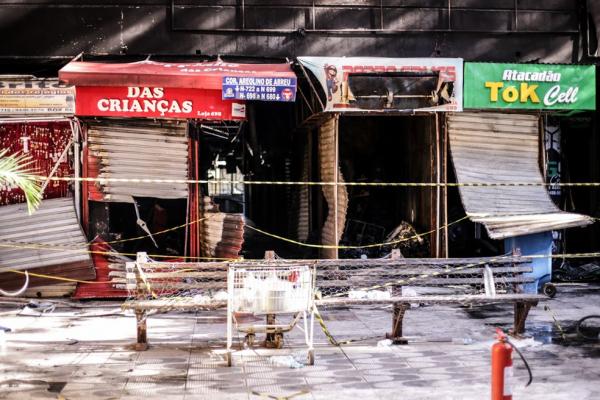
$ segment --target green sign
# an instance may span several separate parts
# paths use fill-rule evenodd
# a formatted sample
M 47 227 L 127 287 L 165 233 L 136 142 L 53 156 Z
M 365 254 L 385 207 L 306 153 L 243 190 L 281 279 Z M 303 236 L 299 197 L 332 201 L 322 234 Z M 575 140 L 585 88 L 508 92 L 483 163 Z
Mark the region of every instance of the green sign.
M 464 76 L 464 108 L 535 109 L 562 110 L 595 110 L 596 106 L 595 95 L 596 82 L 595 77 L 595 66 L 526 64 L 471 63 L 465 63 Z

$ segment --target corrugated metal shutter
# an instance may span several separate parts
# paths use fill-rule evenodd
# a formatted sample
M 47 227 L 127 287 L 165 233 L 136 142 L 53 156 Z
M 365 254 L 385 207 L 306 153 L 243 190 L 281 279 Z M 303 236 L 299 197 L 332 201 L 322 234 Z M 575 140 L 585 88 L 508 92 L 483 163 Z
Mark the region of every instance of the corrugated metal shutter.
M 203 255 L 207 257 L 226 258 L 234 259 L 238 257 L 244 241 L 244 233 L 245 221 L 244 214 L 219 212 L 218 207 L 212 201 L 210 197 L 206 196 L 203 199 L 201 230 L 201 243 Z
M 341 185 L 337 187 L 337 238 L 336 235 L 336 220 L 334 212 L 335 208 L 335 186 L 322 186 L 323 194 L 327 203 L 329 211 L 321 232 L 321 243 L 328 245 L 337 245 L 342 237 L 345 225 L 348 205 L 348 194 L 346 186 Z M 338 173 L 338 183 L 344 182 L 340 167 L 336 164 L 335 149 L 338 126 L 338 117 L 333 117 L 326 121 L 319 129 L 319 146 L 320 170 L 321 180 L 327 182 L 331 182 L 335 181 L 335 174 Z M 324 249 L 322 253 L 325 258 L 337 258 L 337 249 Z
M 493 113 L 458 113 L 448 116 L 448 128 L 452 157 L 458 182 L 483 183 L 504 183 L 527 182 L 544 184 L 544 180 L 538 165 L 539 143 L 539 120 L 537 116 L 528 115 Z M 491 238 L 500 239 L 527 234 L 590 224 L 592 220 L 586 216 L 562 211 L 553 203 L 544 186 L 484 186 L 480 187 L 460 186 L 459 191 L 466 212 L 472 221 L 484 224 Z
M 10 269 L 19 270 L 26 270 L 59 265 L 64 266 L 69 265 L 68 269 L 87 268 L 92 268 L 92 260 L 87 252 L 87 243 L 77 219 L 72 197 L 43 200 L 39 209 L 31 215 L 27 215 L 27 204 L 19 204 L 0 207 L 0 250 L 0 273 Z
M 88 173 L 89 177 L 112 178 L 170 179 L 183 180 L 188 179 L 188 142 L 185 123 L 147 122 L 141 123 L 110 121 L 103 123 L 88 123 Z M 187 197 L 188 187 L 187 183 L 174 183 L 162 184 L 150 183 L 109 182 L 89 184 L 89 199 L 99 201 L 132 202 L 132 196 L 171 199 Z

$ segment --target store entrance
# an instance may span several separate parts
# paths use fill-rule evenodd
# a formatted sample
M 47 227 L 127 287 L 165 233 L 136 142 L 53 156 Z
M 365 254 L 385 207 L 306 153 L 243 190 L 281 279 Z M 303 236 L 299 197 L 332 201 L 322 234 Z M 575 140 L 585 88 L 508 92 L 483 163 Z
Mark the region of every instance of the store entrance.
M 435 116 L 419 116 L 368 117 L 340 116 L 339 135 L 339 160 L 344 180 L 348 182 L 382 183 L 389 182 L 436 182 L 436 127 Z M 348 186 L 348 203 L 342 245 L 358 246 L 395 240 L 435 229 L 436 223 L 436 187 L 383 186 Z M 400 243 L 396 247 L 400 248 L 405 257 L 426 257 L 432 255 L 431 237 L 424 236 L 418 239 Z M 387 247 L 341 250 L 340 257 L 353 258 L 362 256 L 381 257 L 391 250 Z

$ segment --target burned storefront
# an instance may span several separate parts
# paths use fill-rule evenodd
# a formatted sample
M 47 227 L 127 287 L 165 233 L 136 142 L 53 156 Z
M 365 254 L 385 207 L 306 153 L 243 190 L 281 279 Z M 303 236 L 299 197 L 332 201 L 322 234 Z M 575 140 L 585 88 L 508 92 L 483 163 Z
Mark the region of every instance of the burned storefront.
M 586 136 L 592 136 L 592 126 L 585 132 L 577 122 L 590 118 L 589 111 L 596 109 L 595 88 L 595 66 L 524 64 L 465 63 L 465 113 L 448 115 L 448 125 L 450 149 L 458 183 L 474 183 L 480 186 L 459 186 L 458 191 L 466 213 L 474 224 L 468 227 L 472 235 L 493 243 L 499 253 L 517 251 L 525 255 L 549 256 L 553 254 L 597 251 L 597 241 L 590 246 L 581 245 L 594 237 L 593 219 L 586 215 L 598 215 L 590 201 L 595 189 L 588 187 L 584 189 L 558 186 L 561 181 L 580 182 L 588 179 L 571 166 L 586 163 L 591 164 L 589 157 L 598 147 L 584 150 Z M 552 258 L 533 259 L 535 283 L 528 289 L 534 291 L 550 281 L 552 273 Z M 561 145 L 569 143 L 570 149 L 561 153 Z M 560 138 L 561 128 L 567 135 Z M 555 259 L 559 265 L 565 260 Z M 567 229 L 589 226 L 584 229 Z
M 413 240 L 398 243 L 405 256 L 465 257 L 490 256 L 516 251 L 526 254 L 549 254 L 553 236 L 564 238 L 564 228 L 589 225 L 593 220 L 587 216 L 560 210 L 594 213 L 584 207 L 564 207 L 564 202 L 553 203 L 546 187 L 546 177 L 557 173 L 556 160 L 550 148 L 543 151 L 544 133 L 562 119 L 564 125 L 573 118 L 573 111 L 595 110 L 595 72 L 593 67 L 474 63 L 467 63 L 465 81 L 465 104 L 471 111 L 462 113 L 462 59 L 396 59 L 299 57 L 298 69 L 302 74 L 299 108 L 299 126 L 305 133 L 298 180 L 328 182 L 332 185 L 302 187 L 297 195 L 295 236 L 298 240 L 340 246 L 321 250 L 321 256 L 329 258 L 379 257 L 390 251 L 390 246 L 361 246 L 388 242 L 422 233 Z M 550 258 L 536 260 L 536 285 L 541 288 L 550 278 Z M 561 188 L 548 185 L 554 193 Z M 585 197 L 579 204 L 589 204 Z
M 77 297 L 123 297 L 124 257 L 131 257 L 138 251 L 146 251 L 157 259 L 188 260 L 211 260 L 239 258 L 244 238 L 245 212 L 244 167 L 241 145 L 245 130 L 247 101 L 293 101 L 295 93 L 295 76 L 288 64 L 243 64 L 216 60 L 199 62 L 163 62 L 147 60 L 133 63 L 72 61 L 59 72 L 62 80 L 76 86 L 77 102 L 77 115 L 83 126 L 83 177 L 88 179 L 83 181 L 83 221 L 89 238 L 102 254 L 94 257 L 99 279 L 112 281 L 113 285 L 80 285 Z
M 0 278 L 2 290 L 33 296 L 59 296 L 71 294 L 76 289 L 72 279 L 91 279 L 95 277 L 90 255 L 86 252 L 86 240 L 79 223 L 80 210 L 79 205 L 80 192 L 77 186 L 67 181 L 55 180 L 51 178 L 70 178 L 79 173 L 79 128 L 73 120 L 75 88 L 61 83 L 55 78 L 36 78 L 32 76 L 2 76 L 0 80 L 0 147 L 3 156 L 13 155 L 26 158 L 29 170 L 40 177 L 43 200 L 38 210 L 30 215 L 23 190 L 5 183 L 0 189 Z M 59 279 L 47 279 L 48 274 Z
M 462 59 L 419 59 L 299 57 L 298 68 L 304 78 L 301 86 L 303 97 L 298 103 L 300 109 L 299 130 L 305 132 L 303 169 L 299 175 L 305 180 L 331 182 L 338 185 L 302 188 L 299 193 L 297 236 L 298 240 L 315 239 L 326 245 L 360 246 L 393 241 L 405 237 L 414 237 L 417 233 L 433 231 L 433 235 L 421 235 L 411 241 L 397 243 L 406 256 L 443 256 L 448 254 L 448 245 L 446 188 L 437 184 L 447 181 L 448 167 L 447 139 L 443 128 L 444 112 L 462 110 Z M 380 257 L 392 249 L 388 246 L 357 249 L 323 249 L 321 256 L 331 258 Z M 414 186 L 389 184 L 394 182 L 418 183 Z

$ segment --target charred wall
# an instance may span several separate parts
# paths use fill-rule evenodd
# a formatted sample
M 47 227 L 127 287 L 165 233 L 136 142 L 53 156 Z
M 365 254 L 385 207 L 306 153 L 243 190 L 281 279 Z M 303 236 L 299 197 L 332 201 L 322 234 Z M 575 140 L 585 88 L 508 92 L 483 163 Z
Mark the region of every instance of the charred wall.
M 586 2 L 578 0 L 406 0 L 277 0 L 113 0 L 109 1 L 75 0 L 0 0 L 0 31 L 3 39 L 0 43 L 0 55 L 5 72 L 45 62 L 52 67 L 81 52 L 119 54 L 209 54 L 290 57 L 299 55 L 423 57 L 462 57 L 468 60 L 503 61 L 572 62 L 579 52 L 579 28 Z

